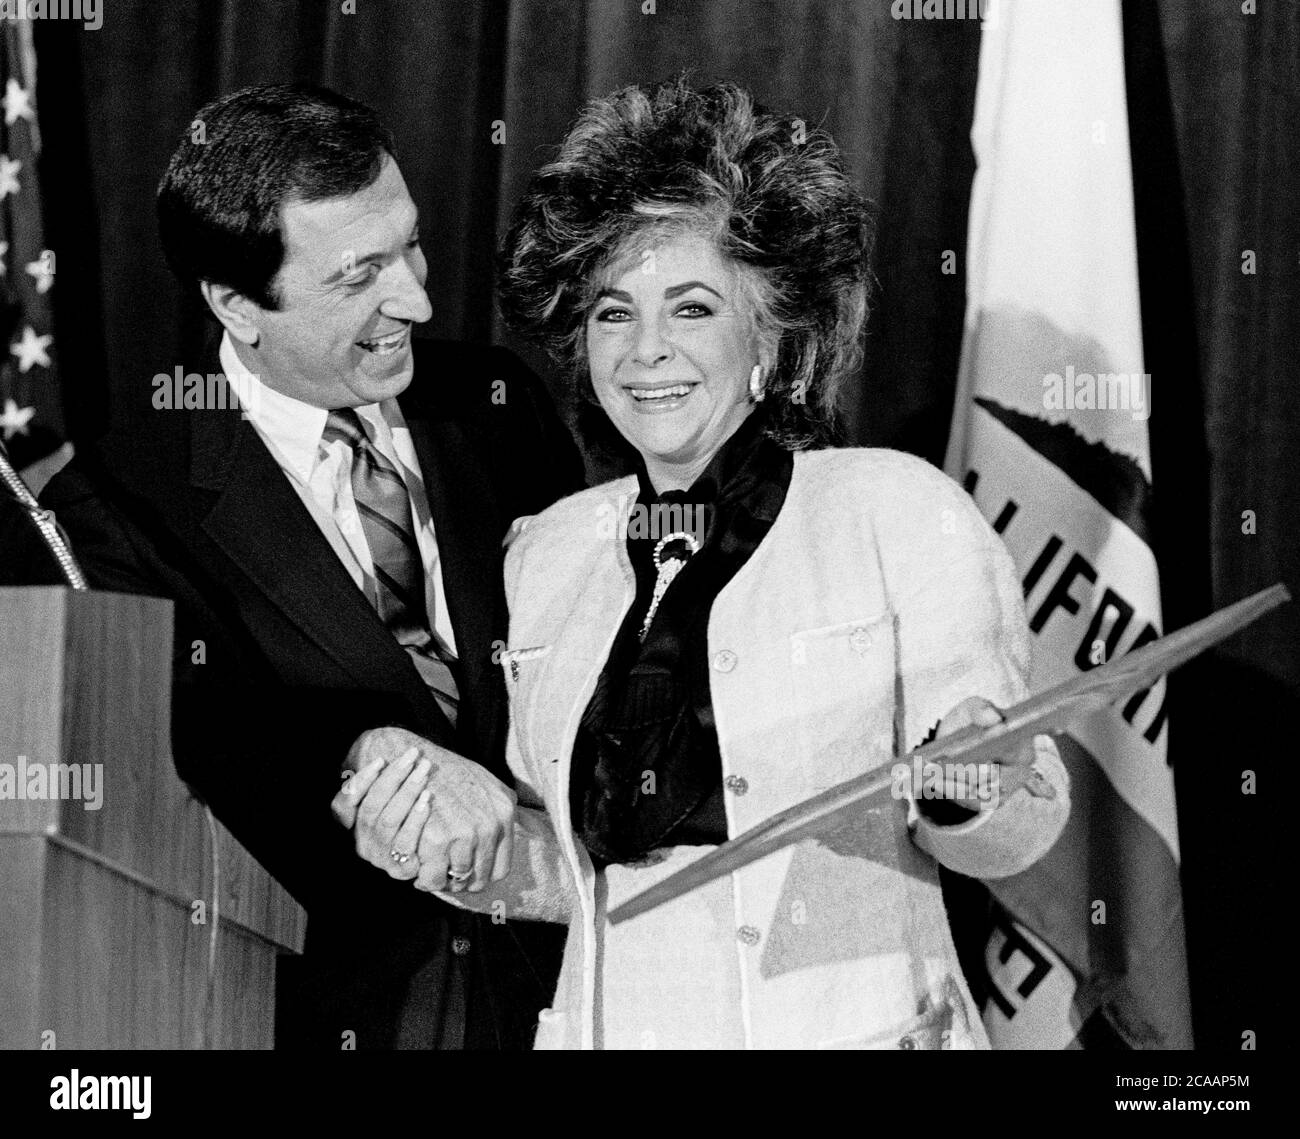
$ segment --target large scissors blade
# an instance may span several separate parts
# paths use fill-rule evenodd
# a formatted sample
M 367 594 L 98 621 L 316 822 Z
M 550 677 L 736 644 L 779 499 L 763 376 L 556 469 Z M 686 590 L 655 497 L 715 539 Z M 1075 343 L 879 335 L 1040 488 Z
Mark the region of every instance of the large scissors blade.
M 1099 710 L 1153 684 L 1162 675 L 1252 623 L 1262 615 L 1291 598 L 1288 589 L 1279 583 L 1218 611 L 1175 632 L 1022 701 L 1003 712 L 1003 723 L 987 728 L 972 725 L 913 750 L 903 762 L 959 762 L 964 764 L 993 760 L 1034 735 L 1059 733 L 1079 717 Z M 625 922 L 802 839 L 834 830 L 849 812 L 861 811 L 870 800 L 888 795 L 894 779 L 892 763 L 853 778 L 782 811 L 609 911 L 611 925 Z

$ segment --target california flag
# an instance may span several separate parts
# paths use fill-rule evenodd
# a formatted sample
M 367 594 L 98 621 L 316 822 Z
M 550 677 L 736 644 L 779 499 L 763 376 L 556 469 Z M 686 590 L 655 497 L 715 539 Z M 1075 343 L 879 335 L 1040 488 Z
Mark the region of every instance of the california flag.
M 968 490 L 1008 546 L 1021 575 L 1034 648 L 1032 690 L 1052 686 L 1161 635 L 1159 573 L 1147 539 L 1152 480 L 1147 427 L 1152 408 L 1150 378 L 1144 373 L 1119 0 L 1004 0 L 984 26 L 973 133 L 977 165 L 970 215 L 968 302 L 958 392 L 946 466 Z M 984 1019 L 995 1048 L 1078 1048 L 1084 1027 L 1136 1047 L 1191 1047 L 1176 820 L 1162 681 L 1123 705 L 1080 721 L 1057 742 L 1072 779 L 1072 817 L 1060 841 L 1043 861 L 1020 876 L 989 883 L 1002 912 L 986 954 L 991 993 Z

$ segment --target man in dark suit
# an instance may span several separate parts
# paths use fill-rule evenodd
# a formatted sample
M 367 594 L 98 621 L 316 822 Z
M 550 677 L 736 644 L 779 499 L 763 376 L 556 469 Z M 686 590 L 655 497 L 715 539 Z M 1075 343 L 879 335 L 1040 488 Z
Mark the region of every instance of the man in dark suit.
M 200 110 L 161 182 L 158 204 L 164 251 L 183 283 L 201 291 L 223 334 L 181 392 L 167 373 L 155 378 L 153 422 L 76 459 L 42 496 L 64 527 L 94 587 L 168 596 L 176 607 L 173 749 L 179 773 L 308 911 L 307 950 L 281 977 L 277 1045 L 330 1047 L 527 1047 L 540 1009 L 552 996 L 562 935 L 559 927 L 487 920 L 417 891 L 410 882 L 420 858 L 442 859 L 449 884 L 473 891 L 504 870 L 499 851 L 514 807 L 503 756 L 505 694 L 498 661 L 507 628 L 500 559 L 510 523 L 578 487 L 581 464 L 536 379 L 508 351 L 411 339 L 411 327 L 431 316 L 415 209 L 393 155 L 392 141 L 369 109 L 324 90 L 282 86 L 243 90 Z M 437 811 L 415 851 L 394 848 L 388 874 L 359 858 L 356 837 L 330 815 L 345 760 L 363 733 L 392 725 L 419 736 L 421 759 L 391 756 L 394 773 L 425 784 Z

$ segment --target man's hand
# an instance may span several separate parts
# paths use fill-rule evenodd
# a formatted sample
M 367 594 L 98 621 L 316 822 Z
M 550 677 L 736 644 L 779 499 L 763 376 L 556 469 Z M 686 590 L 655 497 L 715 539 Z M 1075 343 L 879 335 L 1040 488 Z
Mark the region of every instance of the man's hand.
M 944 772 L 944 797 L 971 810 L 991 810 L 1025 784 L 1034 795 L 1054 797 L 1055 791 L 1032 767 L 1036 755 L 1033 740 L 1027 740 L 1010 753 L 984 765 L 966 765 L 954 760 L 951 772 Z M 987 729 L 1003 721 L 1003 716 L 996 706 L 982 697 L 974 696 L 962 701 L 942 718 L 935 739 L 939 740 L 971 724 Z M 980 768 L 975 773 L 969 769 L 973 766 Z
M 418 878 L 417 887 L 431 891 L 479 891 L 509 874 L 516 794 L 479 765 L 401 728 L 388 727 L 369 730 L 356 740 L 345 764 L 351 772 L 331 805 L 337 819 L 355 831 L 357 854 L 397 879 Z

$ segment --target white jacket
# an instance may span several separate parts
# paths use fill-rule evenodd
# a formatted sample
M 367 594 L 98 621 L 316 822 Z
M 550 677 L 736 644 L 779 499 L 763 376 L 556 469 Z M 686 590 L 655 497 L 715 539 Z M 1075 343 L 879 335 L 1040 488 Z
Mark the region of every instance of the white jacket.
M 916 746 L 947 711 L 972 694 L 1005 706 L 1025 696 L 1029 646 L 1020 588 L 1009 556 L 965 492 L 935 468 L 900 452 L 846 449 L 796 453 L 788 496 L 766 539 L 713 603 L 708 630 L 712 693 L 731 838 L 828 786 L 887 763 Z M 735 1020 L 723 1043 L 748 1047 L 988 1047 L 951 941 L 935 860 L 968 876 L 990 878 L 1018 873 L 1044 854 L 1060 834 L 1069 810 L 1066 773 L 1049 738 L 1038 738 L 1035 766 L 1055 797 L 1022 788 L 964 824 L 941 828 L 919 814 L 914 802 L 885 801 L 842 835 L 800 842 L 706 888 L 682 910 L 693 929 L 673 931 L 671 913 L 644 927 L 643 939 L 665 940 L 665 929 L 698 941 L 707 927 L 731 943 L 709 959 L 733 963 L 736 997 L 712 1015 Z M 636 590 L 623 539 L 608 537 L 609 506 L 634 499 L 637 481 L 628 477 L 572 496 L 530 520 L 506 556 L 506 586 L 511 615 L 508 649 L 501 654 L 512 710 L 507 758 L 519 784 L 520 809 L 512 874 L 484 894 L 440 896 L 505 916 L 569 922 L 570 932 L 554 1007 L 542 1014 L 537 1047 L 591 1048 L 602 1044 L 597 1015 L 597 945 L 612 935 L 603 910 L 664 874 L 612 867 L 598 877 L 573 830 L 569 808 L 570 763 L 578 725 Z M 604 943 L 599 967 L 614 977 L 620 952 L 651 913 L 614 929 L 625 941 Z M 699 977 L 701 999 L 731 981 Z

